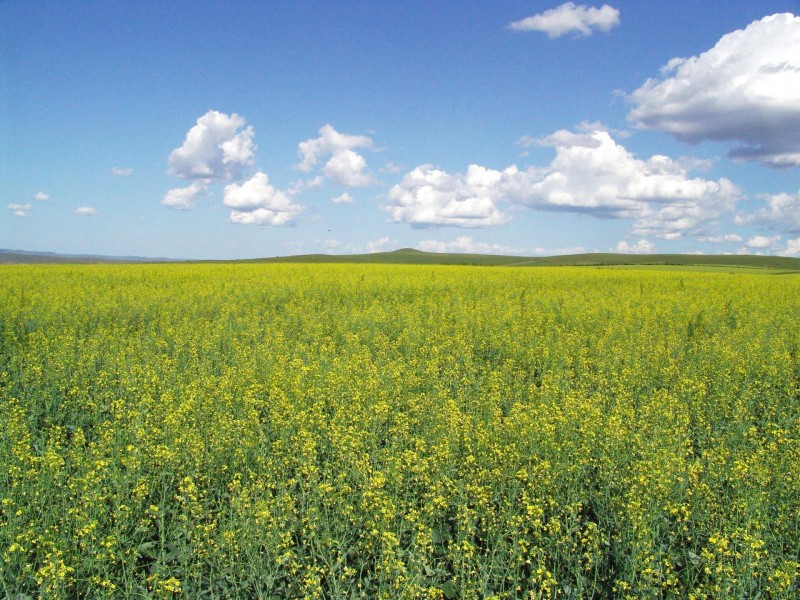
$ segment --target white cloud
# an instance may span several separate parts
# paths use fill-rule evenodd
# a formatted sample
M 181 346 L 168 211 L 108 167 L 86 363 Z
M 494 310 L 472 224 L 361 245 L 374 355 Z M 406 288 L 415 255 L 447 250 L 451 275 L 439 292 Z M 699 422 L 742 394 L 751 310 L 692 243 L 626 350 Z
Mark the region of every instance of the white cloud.
M 223 202 L 225 206 L 233 209 L 230 214 L 230 221 L 239 224 L 249 224 L 279 226 L 290 224 L 303 209 L 300 205 L 293 203 L 287 194 L 270 185 L 266 173 L 258 172 L 250 179 L 241 185 L 231 184 L 225 187 Z
M 747 248 L 756 249 L 769 249 L 774 248 L 776 244 L 780 241 L 781 237 L 780 235 L 770 237 L 758 235 L 749 239 L 745 244 Z
M 323 174 L 327 177 L 335 180 L 345 187 L 361 187 L 375 183 L 375 179 L 368 170 L 366 162 L 363 156 L 354 150 L 359 148 L 372 149 L 372 140 L 367 136 L 343 134 L 337 131 L 330 125 L 326 123 L 319 131 L 319 137 L 307 140 L 298 144 L 298 154 L 302 160 L 296 167 L 305 172 L 310 172 L 321 161 L 328 158 L 322 170 Z
M 635 219 L 633 234 L 644 237 L 652 236 L 666 239 L 673 239 L 696 230 L 704 223 L 733 209 L 741 192 L 725 178 L 715 181 L 688 177 L 687 164 L 657 154 L 645 161 L 636 158 L 604 131 L 595 131 L 590 134 L 569 136 L 564 132 L 558 132 L 546 138 L 556 149 L 556 157 L 546 169 L 529 169 L 510 178 L 506 187 L 513 196 L 532 208 L 588 213 L 598 217 Z M 587 136 L 595 141 L 591 144 Z
M 601 218 L 632 219 L 634 236 L 673 239 L 699 232 L 703 225 L 734 209 L 741 191 L 724 177 L 716 181 L 689 177 L 686 162 L 659 155 L 643 160 L 637 159 L 605 131 L 582 134 L 559 131 L 538 141 L 555 147 L 556 157 L 546 168 L 531 167 L 521 172 L 514 164 L 501 172 L 472 164 L 466 174 L 451 174 L 423 165 L 406 174 L 400 183 L 390 190 L 385 208 L 393 221 L 419 225 L 452 225 L 462 227 L 481 227 L 506 223 L 510 218 L 497 207 L 500 201 L 513 201 L 535 209 L 589 214 Z
M 793 239 L 787 240 L 787 243 L 785 247 L 777 252 L 780 256 L 800 256 L 800 238 Z
M 368 149 L 372 148 L 372 140 L 367 136 L 343 134 L 336 131 L 329 123 L 319 129 L 319 137 L 307 140 L 298 144 L 298 153 L 301 158 L 298 168 L 305 172 L 309 172 L 324 156 L 334 155 L 342 151 L 363 148 Z
M 507 246 L 476 241 L 471 236 L 459 236 L 454 240 L 449 242 L 445 242 L 433 240 L 425 240 L 418 243 L 418 249 L 429 252 L 448 253 L 477 254 L 502 254 L 511 255 L 518 254 L 519 251 Z
M 704 243 L 720 243 L 741 242 L 743 239 L 741 235 L 735 234 L 723 234 L 725 235 L 713 236 L 697 236 L 697 241 Z
M 50 196 L 49 195 L 45 193 L 40 191 L 34 195 L 34 199 L 38 201 L 46 201 L 50 200 Z
M 218 180 L 228 180 L 237 178 L 241 173 L 243 167 L 251 165 L 254 159 L 253 127 L 249 126 L 245 127 L 245 119 L 234 113 L 230 115 L 211 110 L 197 120 L 197 124 L 189 130 L 182 146 L 172 151 L 168 159 L 168 174 L 183 179 Z
M 352 150 L 341 150 L 333 155 L 328 161 L 323 169 L 323 173 L 328 177 L 337 181 L 343 186 L 348 187 L 362 187 L 374 183 L 374 178 L 368 173 L 365 158 Z
M 587 249 L 582 246 L 576 246 L 574 247 L 570 247 L 557 249 L 546 252 L 546 254 L 551 255 L 562 255 L 583 254 L 587 253 Z
M 765 208 L 760 209 L 754 213 L 737 215 L 734 222 L 740 225 L 753 223 L 767 225 L 774 229 L 789 233 L 795 233 L 800 232 L 800 192 L 794 195 L 783 193 L 764 197 L 767 204 Z
M 196 204 L 198 196 L 204 192 L 208 188 L 205 183 L 196 181 L 184 188 L 173 188 L 167 191 L 167 192 L 162 200 L 161 204 L 170 208 L 181 210 L 188 210 L 194 208 Z
M 527 145 L 535 145 L 551 147 L 576 147 L 597 148 L 603 143 L 592 134 L 594 132 L 577 133 L 562 129 L 541 138 L 535 139 L 525 135 L 522 139 L 526 139 Z
M 497 225 L 507 222 L 510 218 L 498 208 L 496 203 L 500 196 L 498 185 L 503 173 L 475 165 L 470 165 L 466 174 L 450 174 L 427 165 L 421 165 L 405 175 L 400 182 L 391 189 L 388 195 L 389 203 L 383 207 L 391 214 L 391 220 L 419 226 L 446 225 L 469 228 Z
M 377 240 L 367 242 L 367 249 L 370 253 L 386 251 L 388 247 L 398 242 L 388 236 L 385 236 Z
M 91 216 L 95 216 L 97 213 L 97 209 L 93 207 L 85 206 L 81 206 L 76 209 L 75 212 L 77 215 L 90 217 Z
M 686 59 L 672 59 L 662 70 L 663 79 L 650 79 L 629 97 L 635 105 L 628 117 L 640 127 L 665 131 L 684 141 L 695 143 L 705 140 L 736 141 L 742 145 L 730 152 L 731 157 L 748 160 L 759 160 L 768 165 L 779 167 L 800 166 L 800 18 L 788 13 L 769 16 L 722 37 L 714 47 L 703 54 Z
M 133 168 L 131 167 L 122 168 L 114 166 L 111 170 L 111 173 L 116 176 L 123 177 L 127 177 L 133 175 Z
M 619 10 L 606 4 L 599 8 L 577 5 L 572 2 L 567 2 L 559 6 L 510 24 L 511 29 L 521 31 L 540 31 L 545 33 L 551 38 L 556 38 L 571 32 L 584 36 L 591 35 L 593 29 L 608 31 L 613 27 L 619 24 Z
M 645 239 L 640 239 L 634 244 L 630 244 L 624 240 L 619 242 L 616 247 L 616 252 L 626 254 L 651 254 L 654 247 L 653 243 Z
M 345 192 L 340 195 L 332 198 L 332 202 L 336 204 L 345 204 L 354 203 L 355 200 L 349 193 Z
M 29 216 L 29 212 L 32 208 L 32 205 L 30 203 L 22 204 L 13 203 L 7 205 L 7 208 L 13 212 L 14 216 L 19 217 L 25 217 Z
M 518 139 L 515 144 L 525 148 L 530 147 L 535 145 L 539 145 L 538 138 L 535 138 L 529 135 L 524 135 Z

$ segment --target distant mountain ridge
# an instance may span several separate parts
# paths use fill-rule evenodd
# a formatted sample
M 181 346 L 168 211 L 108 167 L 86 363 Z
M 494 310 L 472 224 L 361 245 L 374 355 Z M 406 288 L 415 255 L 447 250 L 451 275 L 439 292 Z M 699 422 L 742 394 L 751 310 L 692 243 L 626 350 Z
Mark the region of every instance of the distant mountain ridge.
M 79 255 L 0 249 L 0 264 L 141 263 L 217 263 L 333 263 L 376 264 L 463 265 L 494 266 L 656 266 L 706 266 L 775 269 L 800 273 L 800 258 L 773 256 L 730 255 L 660 254 L 636 254 L 592 253 L 538 257 L 478 254 L 441 253 L 427 252 L 411 248 L 403 248 L 395 251 L 347 255 L 313 254 L 270 257 L 266 258 L 230 260 L 189 260 L 127 256 Z
M 65 254 L 50 252 L 0 249 L 0 264 L 42 264 L 65 263 L 136 263 L 159 262 L 176 262 L 176 259 L 162 258 L 153 258 L 134 256 L 115 256 L 84 254 Z

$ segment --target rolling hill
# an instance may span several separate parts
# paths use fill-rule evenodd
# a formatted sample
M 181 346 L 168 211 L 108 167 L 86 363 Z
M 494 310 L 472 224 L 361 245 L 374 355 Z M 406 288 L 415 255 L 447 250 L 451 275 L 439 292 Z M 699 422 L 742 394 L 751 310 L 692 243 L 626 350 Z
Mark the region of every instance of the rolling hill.
M 331 263 L 386 264 L 453 265 L 495 266 L 629 266 L 722 267 L 757 269 L 770 269 L 792 272 L 800 272 L 800 258 L 773 256 L 732 255 L 636 254 L 595 253 L 539 257 L 530 257 L 478 254 L 440 253 L 426 252 L 410 248 L 404 248 L 395 251 L 344 255 L 316 254 L 282 256 L 265 258 L 217 261 L 182 261 L 189 262 L 267 263 Z M 45 252 L 32 252 L 0 249 L 0 264 L 132 263 L 179 262 L 174 259 L 124 256 L 70 255 Z

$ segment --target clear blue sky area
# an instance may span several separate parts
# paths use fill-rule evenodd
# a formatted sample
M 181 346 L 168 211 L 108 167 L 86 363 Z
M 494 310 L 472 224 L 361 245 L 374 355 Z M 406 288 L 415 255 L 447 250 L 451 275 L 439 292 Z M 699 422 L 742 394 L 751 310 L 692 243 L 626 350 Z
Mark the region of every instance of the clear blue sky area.
M 800 1 L 625 1 L 602 3 L 439 1 L 83 2 L 5 0 L 0 11 L 0 249 L 183 258 L 245 258 L 317 252 L 352 253 L 412 247 L 424 250 L 539 255 L 582 252 L 734 253 L 800 255 Z

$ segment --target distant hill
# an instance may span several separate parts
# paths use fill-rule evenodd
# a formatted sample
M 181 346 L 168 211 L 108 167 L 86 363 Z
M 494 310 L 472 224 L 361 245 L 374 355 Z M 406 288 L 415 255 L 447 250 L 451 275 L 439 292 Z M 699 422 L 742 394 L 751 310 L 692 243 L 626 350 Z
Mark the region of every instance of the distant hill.
M 800 258 L 771 256 L 654 254 L 645 255 L 600 253 L 594 253 L 540 257 L 528 257 L 476 254 L 434 253 L 405 248 L 396 251 L 365 254 L 341 255 L 314 254 L 257 259 L 236 262 L 303 263 L 368 263 L 391 264 L 430 264 L 500 266 L 613 266 L 660 265 L 738 267 L 775 269 L 800 272 Z
M 396 251 L 345 255 L 312 254 L 253 259 L 215 261 L 183 261 L 188 262 L 266 263 L 339 263 L 503 266 L 660 266 L 723 267 L 759 269 L 775 269 L 783 271 L 800 272 L 800 258 L 771 256 L 729 255 L 639 254 L 594 253 L 540 257 L 527 257 L 480 254 L 437 253 L 404 248 Z M 0 249 L 0 264 L 62 263 L 140 263 L 179 262 L 173 259 L 124 256 L 120 257 L 93 255 L 69 255 L 45 252 L 31 252 Z
M 101 263 L 131 263 L 154 262 L 174 262 L 174 259 L 138 257 L 134 256 L 116 256 L 69 254 L 62 254 L 50 252 L 41 252 L 17 250 L 0 249 L 0 264 L 46 264 Z

